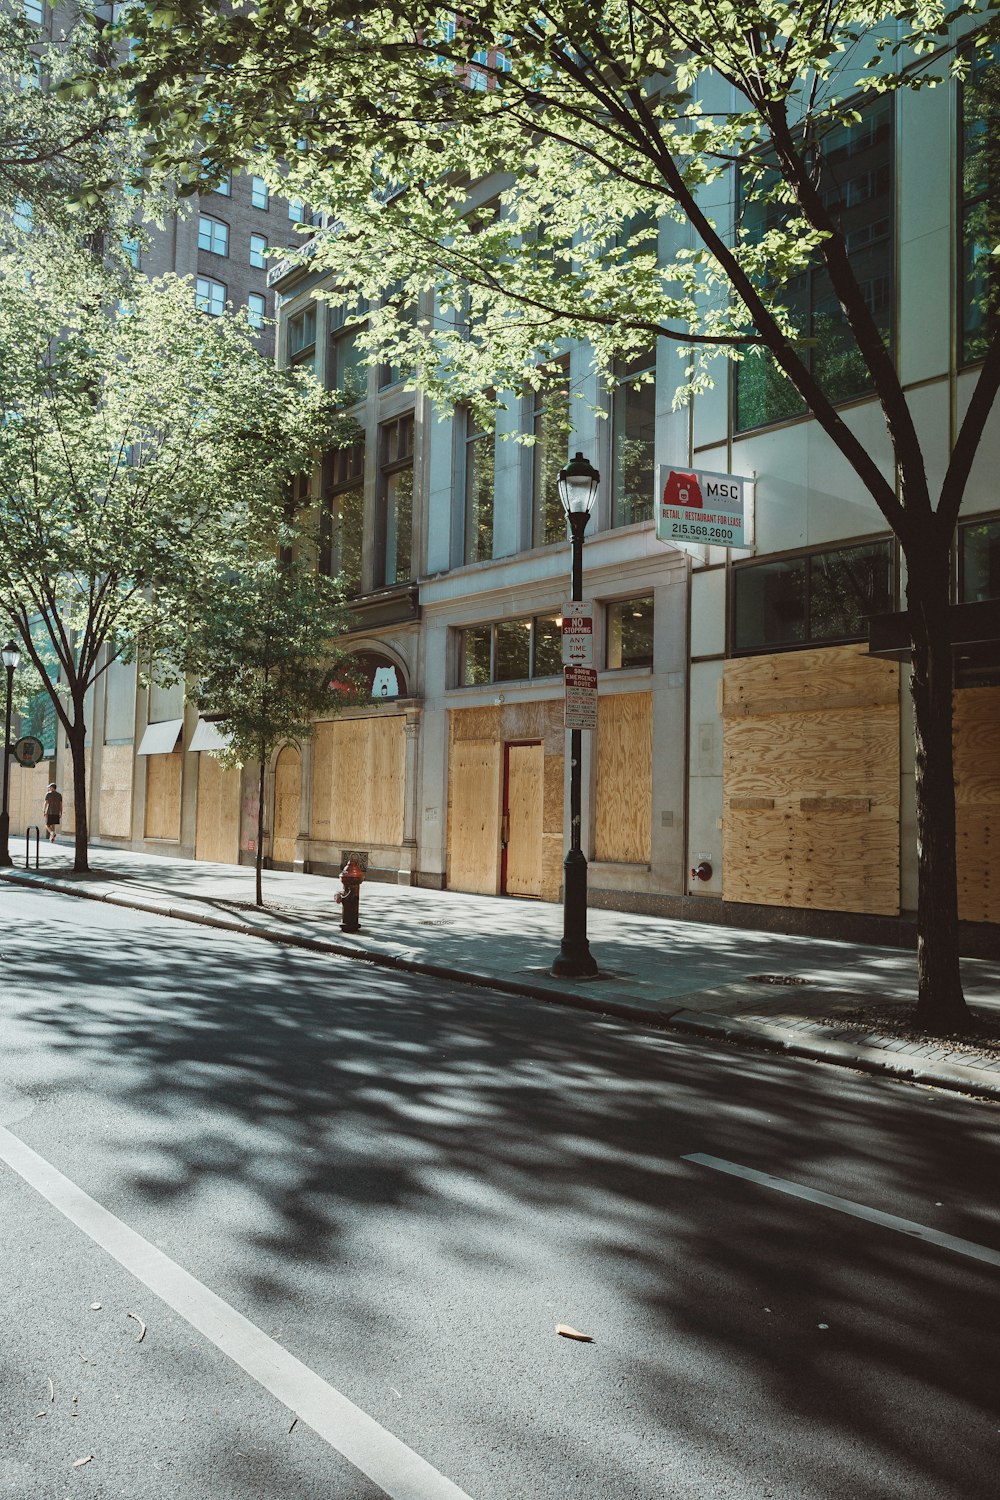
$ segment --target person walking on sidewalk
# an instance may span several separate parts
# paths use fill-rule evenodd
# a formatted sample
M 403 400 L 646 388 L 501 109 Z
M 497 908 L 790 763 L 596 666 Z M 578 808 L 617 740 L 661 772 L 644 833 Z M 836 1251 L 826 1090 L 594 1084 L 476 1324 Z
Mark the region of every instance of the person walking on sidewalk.
M 54 844 L 57 840 L 57 832 L 61 821 L 63 802 L 62 796 L 55 782 L 49 784 L 44 801 L 44 819 L 47 831 L 48 840 Z

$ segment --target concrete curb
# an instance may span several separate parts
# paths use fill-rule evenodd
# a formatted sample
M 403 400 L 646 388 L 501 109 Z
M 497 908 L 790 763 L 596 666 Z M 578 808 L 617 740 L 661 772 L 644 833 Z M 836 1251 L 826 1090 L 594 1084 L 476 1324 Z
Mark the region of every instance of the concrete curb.
M 762 1021 L 746 1022 L 707 1011 L 689 1011 L 680 996 L 676 1006 L 662 1009 L 596 995 L 579 994 L 549 985 L 510 980 L 375 950 L 365 950 L 299 933 L 284 933 L 258 927 L 230 918 L 167 905 L 152 899 L 83 888 L 73 883 L 10 870 L 0 872 L 0 881 L 100 902 L 322 954 L 371 963 L 376 966 L 539 1000 L 634 1022 L 659 1030 L 680 1032 L 708 1040 L 718 1040 L 905 1081 L 1000 1102 L 1000 1080 L 993 1082 L 976 1068 L 944 1063 L 928 1068 L 911 1055 L 895 1053 L 876 1046 L 818 1037 L 811 1042 Z

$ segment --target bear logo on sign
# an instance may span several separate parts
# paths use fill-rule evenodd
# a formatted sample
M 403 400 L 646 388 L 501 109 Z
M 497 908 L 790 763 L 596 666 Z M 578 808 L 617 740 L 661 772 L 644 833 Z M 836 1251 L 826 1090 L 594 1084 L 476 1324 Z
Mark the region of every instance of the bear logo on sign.
M 699 481 L 696 474 L 670 471 L 664 490 L 663 504 L 698 509 L 703 508 L 703 498 Z
M 389 665 L 377 667 L 374 674 L 372 689 L 372 698 L 392 698 L 398 696 L 399 690 L 398 681 L 395 668 Z

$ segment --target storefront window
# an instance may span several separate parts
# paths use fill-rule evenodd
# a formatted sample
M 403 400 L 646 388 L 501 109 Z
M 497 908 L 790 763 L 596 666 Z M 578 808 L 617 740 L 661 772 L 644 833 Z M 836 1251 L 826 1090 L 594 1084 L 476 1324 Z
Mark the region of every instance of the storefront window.
M 869 616 L 892 610 L 892 550 L 887 540 L 796 557 L 756 563 L 733 570 L 734 637 L 732 646 L 736 652 L 764 651 L 814 643 L 846 642 L 867 637 Z
M 653 597 L 649 595 L 608 604 L 606 617 L 607 627 L 607 669 L 651 667 L 653 663 L 653 624 L 654 614 Z

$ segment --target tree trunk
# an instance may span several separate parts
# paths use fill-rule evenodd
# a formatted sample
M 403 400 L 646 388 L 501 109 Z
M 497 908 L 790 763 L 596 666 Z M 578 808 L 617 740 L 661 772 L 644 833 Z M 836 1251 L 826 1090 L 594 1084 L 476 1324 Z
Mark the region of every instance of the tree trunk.
M 74 724 L 68 735 L 72 768 L 75 831 L 74 838 L 74 872 L 83 873 L 89 871 L 88 843 L 88 821 L 85 750 L 86 729 L 82 705 L 75 705 Z
M 960 976 L 958 921 L 955 798 L 953 755 L 953 700 L 954 670 L 949 624 L 949 549 L 924 538 L 917 557 L 908 558 L 907 600 L 912 646 L 911 694 L 914 707 L 918 873 L 917 931 L 918 997 L 915 1019 L 930 1031 L 945 1032 L 963 1028 L 969 1019 Z
M 265 774 L 266 762 L 262 759 L 259 765 L 259 790 L 257 824 L 255 872 L 256 878 L 256 903 L 258 907 L 263 907 L 262 881 L 263 847 L 265 780 Z

